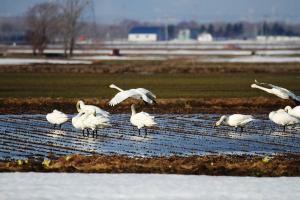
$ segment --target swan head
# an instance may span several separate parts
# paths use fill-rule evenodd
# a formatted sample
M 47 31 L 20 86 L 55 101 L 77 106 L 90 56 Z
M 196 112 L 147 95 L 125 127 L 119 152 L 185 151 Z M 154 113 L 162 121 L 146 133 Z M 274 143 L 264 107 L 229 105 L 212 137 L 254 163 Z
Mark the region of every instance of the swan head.
M 83 104 L 84 106 L 84 102 L 81 100 L 79 100 L 76 104 L 76 108 L 79 113 L 83 111 L 82 110 L 81 108 Z
M 251 88 L 257 88 L 257 84 L 251 84 Z
M 223 121 L 227 119 L 227 116 L 223 115 L 224 116 L 220 116 L 222 117 L 216 122 L 214 126 L 216 127 L 221 125 Z
M 292 110 L 291 106 L 287 106 L 284 108 L 285 112 L 289 113 L 287 112 L 290 112 Z
M 114 88 L 117 87 L 113 84 L 110 84 L 109 86 L 110 88 Z

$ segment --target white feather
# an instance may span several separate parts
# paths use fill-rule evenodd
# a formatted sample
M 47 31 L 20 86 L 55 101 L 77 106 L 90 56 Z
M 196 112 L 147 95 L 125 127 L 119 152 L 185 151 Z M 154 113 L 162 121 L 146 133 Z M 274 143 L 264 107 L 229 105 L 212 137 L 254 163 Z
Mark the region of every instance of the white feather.
M 250 122 L 255 120 L 252 115 L 232 114 L 234 115 L 227 116 L 223 115 L 217 123 L 216 121 L 216 126 L 221 126 L 219 125 L 223 124 L 234 127 L 242 127 L 249 123 Z
M 149 114 L 145 112 L 141 112 L 137 113 L 136 112 L 134 108 L 134 105 L 131 106 L 132 112 L 132 116 L 131 114 L 130 122 L 139 129 L 143 128 L 144 127 L 150 127 L 156 125 L 156 122 L 154 120 L 154 116 L 152 116 Z
M 101 115 L 97 115 L 99 116 L 93 114 L 89 114 L 89 115 L 83 122 L 84 126 L 93 130 L 100 128 L 110 127 L 108 126 L 110 126 L 110 122 L 109 118 L 107 118 Z
M 293 108 L 289 107 L 291 106 L 286 106 L 285 109 L 286 112 L 292 116 L 295 117 L 300 120 L 300 106 L 297 106 Z
M 127 90 L 123 90 L 111 83 L 110 88 L 114 88 L 118 90 L 119 92 L 110 100 L 109 105 L 114 106 L 127 99 L 128 98 L 132 98 L 145 101 L 146 102 L 152 105 L 156 97 L 153 93 L 148 90 L 143 88 L 131 89 Z
M 52 124 L 59 125 L 63 124 L 63 123 L 67 122 L 68 118 L 69 117 L 65 114 L 57 110 L 53 110 L 53 112 L 52 113 L 48 113 L 46 116 L 47 121 Z
M 252 88 L 256 88 L 264 91 L 268 93 L 273 94 L 279 97 L 279 98 L 286 99 L 290 99 L 290 98 L 298 102 L 300 102 L 300 97 L 295 95 L 294 93 L 289 90 L 286 89 L 281 87 L 266 83 L 261 83 L 255 80 L 255 83 L 258 83 L 256 84 L 253 84 L 251 86 Z M 267 86 L 271 88 L 268 88 L 264 87 L 260 86 L 261 85 L 266 85 Z M 257 84 L 260 84 L 259 86 Z
M 78 112 L 91 113 L 97 112 L 96 113 L 98 116 L 99 114 L 104 116 L 105 117 L 109 117 L 110 113 L 99 108 L 99 107 L 92 105 L 87 105 L 82 101 L 78 101 L 77 104 Z
M 290 125 L 296 124 L 299 123 L 299 120 L 296 118 L 292 116 L 286 112 L 284 111 L 286 110 L 281 109 L 279 110 L 270 112 L 269 115 L 269 119 L 275 123 L 279 125 L 285 126 Z

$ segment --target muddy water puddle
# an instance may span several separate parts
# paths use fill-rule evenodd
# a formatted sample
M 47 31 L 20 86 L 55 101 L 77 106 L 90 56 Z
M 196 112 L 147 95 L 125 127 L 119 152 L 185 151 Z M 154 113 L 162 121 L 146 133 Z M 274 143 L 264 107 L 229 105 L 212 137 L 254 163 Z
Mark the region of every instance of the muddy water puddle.
M 139 136 L 138 130 L 129 123 L 130 115 L 122 114 L 116 114 L 111 116 L 112 127 L 99 130 L 97 138 L 88 137 L 84 137 L 81 131 L 75 129 L 69 121 L 59 129 L 55 128 L 47 122 L 44 115 L 0 115 L 0 159 L 11 158 L 22 158 L 32 156 L 43 157 L 51 153 L 59 156 L 76 153 L 88 155 L 97 153 L 110 154 L 123 154 L 133 156 L 160 156 L 179 155 L 183 156 L 194 155 L 217 154 L 262 154 L 285 153 L 300 153 L 300 127 L 292 127 L 288 128 L 287 132 L 282 132 L 282 128 L 275 125 L 267 119 L 267 116 L 260 116 L 258 120 L 247 126 L 244 132 L 236 132 L 234 128 L 223 126 L 217 128 L 213 128 L 213 123 L 221 116 L 206 114 L 195 114 L 181 115 L 177 114 L 167 115 L 156 115 L 156 120 L 159 126 L 148 129 L 148 135 L 144 136 L 144 129 Z

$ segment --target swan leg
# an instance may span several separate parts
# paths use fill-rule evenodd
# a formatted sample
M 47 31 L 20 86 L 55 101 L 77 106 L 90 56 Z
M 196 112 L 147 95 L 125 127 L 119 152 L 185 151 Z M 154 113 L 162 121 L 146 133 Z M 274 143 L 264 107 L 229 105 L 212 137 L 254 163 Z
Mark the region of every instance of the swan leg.
M 147 134 L 147 128 L 145 128 L 145 137 Z
M 95 132 L 96 131 L 92 130 L 92 135 L 93 139 L 95 136 Z
M 84 138 L 85 137 L 85 133 L 83 128 L 82 133 Z
M 286 130 L 286 126 L 283 126 L 283 132 L 287 131 Z
M 138 132 L 140 136 L 140 129 L 138 129 Z
M 90 130 L 86 129 L 87 131 L 87 137 L 89 137 L 90 132 L 88 131 Z
M 62 125 L 60 123 L 59 128 L 60 130 Z
M 238 130 L 238 127 L 235 127 L 235 132 L 239 131 Z
M 241 132 L 245 131 L 244 130 L 243 126 L 242 128 L 241 126 Z

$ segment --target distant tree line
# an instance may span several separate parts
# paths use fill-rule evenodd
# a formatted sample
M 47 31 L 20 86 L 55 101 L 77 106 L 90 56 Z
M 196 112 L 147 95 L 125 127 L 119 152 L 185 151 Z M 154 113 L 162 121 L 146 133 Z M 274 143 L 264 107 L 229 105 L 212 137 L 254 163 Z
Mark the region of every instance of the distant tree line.
M 127 38 L 129 30 L 136 26 L 158 26 L 156 25 L 167 26 L 164 24 L 157 24 L 146 22 L 142 22 L 134 20 L 124 20 L 119 23 L 107 25 L 99 24 L 83 20 L 83 16 L 91 0 L 56 0 L 37 4 L 30 8 L 24 15 L 23 19 L 16 17 L 10 18 L 0 17 L 0 43 L 7 41 L 22 41 L 26 40 L 32 47 L 34 54 L 43 54 L 47 45 L 55 43 L 64 44 L 64 56 L 72 56 L 76 44 L 76 40 L 81 34 L 88 38 L 98 42 L 119 39 L 123 40 Z M 206 32 L 211 34 L 215 39 L 243 39 L 254 38 L 258 35 L 273 36 L 300 36 L 300 23 L 295 23 L 273 22 L 268 21 L 262 22 L 243 22 L 229 23 L 225 22 L 205 23 L 199 23 L 195 21 L 184 21 L 177 23 L 168 25 L 169 38 L 175 38 L 180 29 L 192 29 L 201 33 Z
M 62 0 L 60 1 L 51 1 L 37 4 L 32 7 L 26 12 L 25 16 L 26 34 L 29 41 L 31 45 L 33 50 L 33 54 L 43 54 L 44 50 L 48 44 L 57 38 L 61 38 L 64 45 L 64 56 L 72 56 L 74 51 L 75 41 L 83 26 L 82 25 L 80 19 L 83 13 L 89 2 L 88 0 Z
M 190 21 L 186 22 L 182 22 L 175 24 L 168 25 L 170 31 L 171 29 L 174 36 L 179 32 L 180 29 L 191 29 L 196 30 L 200 33 L 206 32 L 212 34 L 214 38 L 226 39 L 230 38 L 242 39 L 253 38 L 259 35 L 273 36 L 277 35 L 282 36 L 284 35 L 289 36 L 300 36 L 300 24 L 291 24 L 280 22 L 258 22 L 254 23 L 246 22 L 241 22 L 231 23 L 221 22 L 201 24 L 194 21 Z M 110 25 L 98 25 L 98 34 L 99 38 L 106 40 L 121 39 L 127 38 L 128 33 L 132 27 L 137 26 L 149 26 L 158 25 L 152 23 L 142 22 L 131 20 L 124 20 L 118 24 Z

